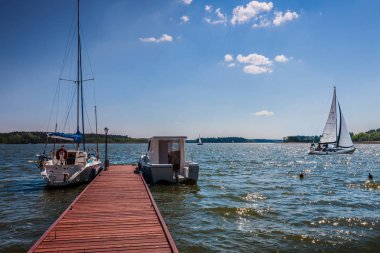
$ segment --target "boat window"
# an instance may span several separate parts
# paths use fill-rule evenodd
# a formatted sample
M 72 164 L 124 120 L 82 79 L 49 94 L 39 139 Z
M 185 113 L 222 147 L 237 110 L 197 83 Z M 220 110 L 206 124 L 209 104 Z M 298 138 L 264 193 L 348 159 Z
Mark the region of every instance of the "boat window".
M 169 163 L 174 164 L 180 164 L 180 158 L 181 148 L 180 143 L 177 139 L 176 141 L 170 141 L 168 147 Z
M 179 141 L 171 141 L 169 147 L 169 151 L 180 151 L 180 145 Z
M 76 152 L 69 152 L 68 154 L 67 161 L 67 165 L 73 165 L 75 164 Z

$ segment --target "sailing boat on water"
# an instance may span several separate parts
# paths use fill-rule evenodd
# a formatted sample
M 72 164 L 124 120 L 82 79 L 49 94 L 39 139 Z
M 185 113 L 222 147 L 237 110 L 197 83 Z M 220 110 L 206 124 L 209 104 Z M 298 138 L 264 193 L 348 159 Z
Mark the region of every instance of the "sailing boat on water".
M 333 97 L 331 106 L 328 118 L 324 128 L 323 133 L 321 137 L 317 147 L 313 143 L 310 148 L 309 154 L 316 155 L 339 154 L 352 154 L 356 149 L 354 146 L 350 135 L 339 103 L 336 98 L 336 88 L 334 87 Z M 339 120 L 338 122 L 337 107 L 337 103 L 339 110 Z
M 76 95 L 77 108 L 76 115 L 76 133 L 72 134 L 57 132 L 57 129 L 53 132 L 47 134 L 48 139 L 54 139 L 54 146 L 50 155 L 46 155 L 46 144 L 43 154 L 39 156 L 39 164 L 42 176 L 48 186 L 63 186 L 87 182 L 92 180 L 98 173 L 102 164 L 98 157 L 98 154 L 92 155 L 86 152 L 84 129 L 83 87 L 82 70 L 82 63 L 81 46 L 79 10 L 79 0 L 77 2 L 77 57 L 77 73 L 76 80 L 72 81 L 76 84 Z M 55 144 L 56 140 L 63 140 L 66 142 L 73 142 L 75 148 L 71 150 L 67 150 L 63 144 L 58 150 L 55 150 Z M 80 130 L 80 124 L 82 129 L 82 133 Z
M 197 145 L 203 145 L 200 135 L 199 136 Z

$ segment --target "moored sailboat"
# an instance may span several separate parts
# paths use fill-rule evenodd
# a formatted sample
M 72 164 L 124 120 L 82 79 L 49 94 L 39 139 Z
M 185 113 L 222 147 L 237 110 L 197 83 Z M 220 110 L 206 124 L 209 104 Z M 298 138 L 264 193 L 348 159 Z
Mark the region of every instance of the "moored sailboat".
M 319 142 L 316 148 L 313 142 L 310 148 L 309 154 L 314 155 L 342 154 L 352 154 L 356 149 L 354 146 L 343 115 L 340 105 L 336 98 L 336 88 L 334 87 L 333 97 L 328 118 Z M 339 119 L 338 121 L 337 108 L 338 103 L 339 115 Z
M 91 155 L 86 152 L 84 129 L 83 85 L 82 70 L 81 41 L 80 33 L 79 4 L 79 0 L 78 0 L 77 5 L 78 10 L 77 15 L 77 73 L 76 80 L 72 81 L 76 84 L 76 99 L 77 103 L 76 120 L 76 133 L 72 134 L 65 133 L 54 131 L 56 132 L 47 133 L 47 139 L 54 139 L 54 144 L 56 140 L 62 140 L 66 143 L 69 142 L 74 143 L 74 148 L 67 150 L 63 144 L 58 150 L 55 150 L 55 143 L 52 151 L 49 155 L 46 155 L 46 145 L 43 154 L 39 156 L 39 164 L 42 176 L 48 186 L 64 186 L 82 183 L 90 181 L 98 174 L 102 164 L 97 154 Z M 82 133 L 80 130 L 80 124 L 82 129 Z

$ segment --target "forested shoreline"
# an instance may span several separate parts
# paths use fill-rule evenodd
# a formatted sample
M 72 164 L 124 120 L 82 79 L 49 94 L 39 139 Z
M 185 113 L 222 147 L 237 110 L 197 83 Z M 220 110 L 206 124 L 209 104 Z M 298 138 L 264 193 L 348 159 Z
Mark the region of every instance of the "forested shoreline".
M 248 139 L 240 137 L 208 137 L 202 138 L 202 143 L 276 143 L 283 142 L 287 143 L 292 142 L 310 143 L 313 142 L 317 143 L 321 136 L 308 136 L 298 135 L 296 136 L 288 136 L 283 138 L 283 140 L 273 139 Z M 29 144 L 46 143 L 47 137 L 46 132 L 32 131 L 31 132 L 25 131 L 14 131 L 16 132 L 4 133 L 0 133 L 0 144 Z M 380 142 L 380 128 L 356 134 L 350 133 L 353 141 L 363 143 L 373 143 Z M 133 138 L 126 135 L 115 135 L 109 134 L 106 139 L 110 143 L 147 143 L 149 138 Z M 105 142 L 105 134 L 97 134 L 91 133 L 84 136 L 87 143 Z M 187 143 L 194 143 L 198 142 L 198 139 L 194 139 L 190 140 L 187 140 Z M 61 140 L 58 142 L 66 142 Z
M 30 144 L 45 143 L 47 139 L 46 132 L 31 131 L 33 132 L 21 131 L 5 133 L 0 133 L 0 144 Z M 269 143 L 282 142 L 282 140 L 270 139 L 248 139 L 240 137 L 210 137 L 208 138 L 202 138 L 202 143 Z M 107 137 L 107 141 L 110 143 L 148 143 L 148 138 L 132 138 L 127 135 L 124 136 L 120 135 L 110 135 L 110 133 Z M 99 143 L 105 142 L 105 135 L 103 134 L 95 135 L 97 134 L 86 134 L 85 139 L 87 143 L 96 143 L 99 138 Z M 189 139 L 186 143 L 194 143 L 198 142 L 198 139 Z M 66 141 L 59 140 L 60 143 Z
M 46 143 L 47 137 L 46 133 L 44 132 L 32 131 L 34 132 L 27 132 L 19 131 L 21 132 L 0 133 L 0 144 L 31 144 Z M 120 135 L 114 135 L 110 134 L 106 136 L 109 143 L 147 143 L 149 139 L 143 138 L 132 138 L 127 135 L 124 136 Z M 101 134 L 97 135 L 92 133 L 93 134 L 85 134 L 85 139 L 87 143 L 96 143 L 98 140 L 100 143 L 105 142 L 105 135 Z M 64 143 L 65 141 L 60 140 L 57 142 Z

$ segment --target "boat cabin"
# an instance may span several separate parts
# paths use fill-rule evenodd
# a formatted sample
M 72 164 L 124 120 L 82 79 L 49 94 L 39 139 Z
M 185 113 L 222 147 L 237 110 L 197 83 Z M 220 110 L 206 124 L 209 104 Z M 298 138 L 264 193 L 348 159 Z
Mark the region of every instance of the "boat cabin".
M 148 149 L 149 156 L 152 164 L 173 164 L 177 163 L 181 169 L 184 167 L 186 158 L 185 155 L 185 140 L 188 138 L 185 136 L 154 136 L 149 140 Z
M 186 136 L 154 136 L 149 141 L 147 154 L 141 156 L 138 166 L 147 182 L 152 183 L 157 183 L 162 181 L 172 183 L 177 183 L 181 182 L 186 183 L 196 183 L 198 179 L 199 167 L 197 163 L 190 161 L 186 161 L 185 144 Z

